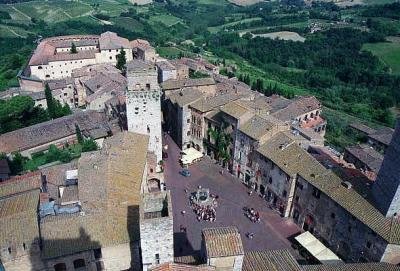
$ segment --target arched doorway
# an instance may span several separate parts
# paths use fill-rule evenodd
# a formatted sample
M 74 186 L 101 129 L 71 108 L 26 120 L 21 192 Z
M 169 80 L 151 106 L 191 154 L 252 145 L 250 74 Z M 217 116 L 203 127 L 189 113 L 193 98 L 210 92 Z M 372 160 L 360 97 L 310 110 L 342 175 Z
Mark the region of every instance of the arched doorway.
M 68 270 L 66 268 L 66 264 L 64 263 L 58 263 L 54 265 L 54 270 L 57 271 L 64 271 Z
M 78 260 L 74 260 L 73 263 L 75 269 L 77 270 L 81 268 L 84 268 L 86 266 L 85 261 L 84 259 L 76 259 Z
M 303 230 L 308 231 L 311 233 L 313 233 L 314 227 L 314 221 L 313 217 L 309 214 L 305 217 L 305 220 L 303 226 Z

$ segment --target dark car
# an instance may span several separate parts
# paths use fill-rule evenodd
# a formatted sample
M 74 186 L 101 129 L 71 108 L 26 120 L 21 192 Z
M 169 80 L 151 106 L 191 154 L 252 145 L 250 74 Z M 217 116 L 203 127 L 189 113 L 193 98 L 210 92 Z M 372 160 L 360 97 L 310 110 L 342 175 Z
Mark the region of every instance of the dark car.
M 184 169 L 179 172 L 182 176 L 186 177 L 190 177 L 191 175 L 190 171 L 188 169 Z

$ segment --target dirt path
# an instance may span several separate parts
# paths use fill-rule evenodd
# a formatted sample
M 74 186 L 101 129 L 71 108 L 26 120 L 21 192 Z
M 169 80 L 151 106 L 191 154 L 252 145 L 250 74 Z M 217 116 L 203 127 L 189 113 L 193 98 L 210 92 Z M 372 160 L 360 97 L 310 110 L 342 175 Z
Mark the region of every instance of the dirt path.
M 25 38 L 25 36 L 23 36 L 17 33 L 12 29 L 5 25 L 4 26 L 4 27 L 17 37 Z
M 13 6 L 10 7 L 15 10 L 17 12 L 21 14 L 30 20 L 31 20 L 31 17 L 19 10 L 15 7 Z

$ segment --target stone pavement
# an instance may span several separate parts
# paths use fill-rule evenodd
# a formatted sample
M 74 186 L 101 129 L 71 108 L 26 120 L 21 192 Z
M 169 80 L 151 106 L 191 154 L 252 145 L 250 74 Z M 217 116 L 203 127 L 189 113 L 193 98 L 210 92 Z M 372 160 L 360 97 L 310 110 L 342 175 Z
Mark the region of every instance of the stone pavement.
M 200 250 L 201 244 L 201 230 L 208 227 L 231 226 L 236 226 L 240 231 L 245 251 L 289 248 L 297 259 L 299 257 L 291 247 L 288 237 L 295 235 L 301 231 L 290 219 L 285 219 L 281 217 L 274 211 L 269 208 L 264 200 L 254 193 L 251 197 L 247 194 L 248 190 L 239 180 L 225 171 L 223 175 L 219 174 L 220 167 L 214 163 L 207 156 L 203 160 L 189 167 L 191 173 L 191 177 L 185 177 L 180 175 L 179 154 L 180 150 L 170 137 L 165 137 L 163 145 L 168 144 L 168 157 L 165 162 L 165 178 L 167 189 L 171 190 L 174 221 L 174 236 L 175 256 L 179 256 L 192 255 Z M 208 222 L 204 221 L 198 222 L 196 216 L 189 205 L 189 193 L 195 192 L 199 185 L 205 188 L 209 188 L 211 193 L 219 196 L 215 222 Z M 254 223 L 244 216 L 243 207 L 251 207 L 260 212 L 261 223 Z M 248 239 L 245 235 L 249 232 L 254 233 L 254 239 Z M 180 232 L 180 225 L 187 228 L 187 233 Z M 185 215 L 180 214 L 182 210 L 186 211 Z M 188 194 L 184 193 L 186 188 L 188 190 Z

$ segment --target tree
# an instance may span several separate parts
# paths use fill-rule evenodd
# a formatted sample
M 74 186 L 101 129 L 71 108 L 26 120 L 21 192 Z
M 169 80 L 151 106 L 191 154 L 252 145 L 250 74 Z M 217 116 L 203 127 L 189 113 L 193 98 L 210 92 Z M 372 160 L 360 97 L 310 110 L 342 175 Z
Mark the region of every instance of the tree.
M 45 95 L 47 106 L 47 111 L 49 115 L 50 118 L 55 118 L 56 106 L 56 104 L 51 92 L 50 88 L 49 87 L 47 83 L 45 86 Z
M 29 159 L 25 157 L 20 154 L 22 153 L 16 152 L 12 154 L 12 160 L 7 161 L 9 162 L 9 164 L 10 170 L 13 175 L 17 174 L 23 171 L 23 166 L 26 160 L 28 160 Z
M 82 144 L 84 140 L 83 136 L 82 135 L 81 131 L 78 125 L 79 124 L 75 124 L 76 135 L 78 142 L 78 143 Z
M 91 138 L 90 139 L 84 140 L 83 144 L 82 145 L 82 152 L 96 151 L 98 149 L 98 145 L 97 145 L 96 141 Z
M 70 53 L 72 54 L 76 54 L 77 53 L 77 49 L 75 44 L 72 42 L 71 47 Z
M 122 47 L 120 50 L 120 55 L 119 53 L 116 57 L 117 61 L 116 68 L 117 68 L 122 71 L 123 74 L 125 74 L 126 70 L 126 53 L 124 49 Z

